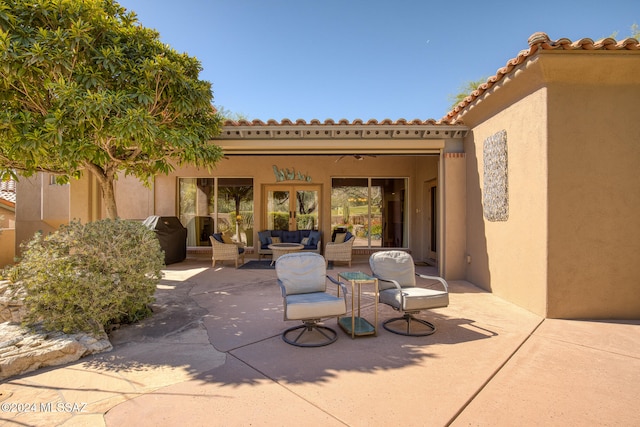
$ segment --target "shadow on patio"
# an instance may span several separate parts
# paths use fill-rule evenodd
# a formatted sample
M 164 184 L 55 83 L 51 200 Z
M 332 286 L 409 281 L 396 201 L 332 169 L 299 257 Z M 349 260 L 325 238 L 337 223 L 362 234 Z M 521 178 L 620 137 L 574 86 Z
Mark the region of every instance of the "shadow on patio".
M 340 330 L 338 342 L 321 348 L 298 348 L 284 343 L 279 334 L 293 323 L 282 319 L 282 301 L 274 270 L 237 270 L 227 265 L 211 268 L 208 260 L 192 259 L 168 267 L 158 290 L 154 316 L 136 325 L 124 327 L 111 335 L 115 350 L 60 367 L 45 369 L 6 381 L 2 386 L 3 398 L 18 402 L 45 401 L 87 402 L 83 414 L 4 413 L 0 419 L 27 425 L 60 424 L 72 418 L 86 425 L 259 425 L 299 425 L 303 418 L 308 425 L 364 426 L 385 424 L 422 425 L 476 424 L 480 425 L 565 423 L 575 425 L 614 420 L 621 425 L 637 424 L 639 414 L 632 409 L 640 380 L 638 322 L 585 322 L 542 319 L 464 281 L 450 281 L 450 306 L 421 314 L 435 322 L 439 331 L 428 337 L 403 337 L 380 328 L 381 321 L 396 314 L 388 306 L 379 305 L 378 336 L 352 339 Z M 360 260 L 351 269 L 338 265 L 327 273 L 335 277 L 342 271 L 369 271 L 367 262 Z M 373 319 L 373 297 L 365 292 L 363 317 Z M 431 267 L 417 266 L 419 273 L 435 274 Z

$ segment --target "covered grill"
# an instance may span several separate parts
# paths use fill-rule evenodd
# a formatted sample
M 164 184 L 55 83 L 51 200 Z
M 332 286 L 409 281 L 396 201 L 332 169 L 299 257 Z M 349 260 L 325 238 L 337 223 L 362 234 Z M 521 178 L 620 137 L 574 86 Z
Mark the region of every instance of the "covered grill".
M 161 247 L 165 254 L 165 264 L 177 263 L 186 259 L 186 247 L 187 229 L 181 223 L 177 217 L 150 216 L 142 223 L 148 228 L 155 232 Z

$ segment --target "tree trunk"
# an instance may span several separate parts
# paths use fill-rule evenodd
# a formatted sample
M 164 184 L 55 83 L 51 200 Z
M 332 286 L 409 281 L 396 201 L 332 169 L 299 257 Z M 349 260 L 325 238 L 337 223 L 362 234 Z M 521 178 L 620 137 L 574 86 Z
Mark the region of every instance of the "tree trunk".
M 106 213 L 107 218 L 114 219 L 118 217 L 113 181 L 108 179 L 100 183 L 102 194 L 103 202 L 105 207 Z
M 106 212 L 107 218 L 114 219 L 118 218 L 117 208 L 114 189 L 115 173 L 110 173 L 91 163 L 86 163 L 85 165 L 87 170 L 91 172 L 96 178 L 100 186 L 102 194 L 102 199 Z

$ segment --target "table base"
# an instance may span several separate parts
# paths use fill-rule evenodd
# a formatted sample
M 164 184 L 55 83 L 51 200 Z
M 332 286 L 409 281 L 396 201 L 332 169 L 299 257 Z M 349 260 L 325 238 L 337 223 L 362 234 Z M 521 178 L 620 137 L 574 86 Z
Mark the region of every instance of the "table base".
M 343 331 L 349 335 L 355 336 L 359 336 L 372 335 L 376 334 L 376 329 L 370 322 L 365 319 L 361 317 L 354 317 L 353 325 L 354 323 L 355 327 L 352 332 L 352 316 L 347 317 L 341 317 L 338 321 L 339 326 L 343 329 Z

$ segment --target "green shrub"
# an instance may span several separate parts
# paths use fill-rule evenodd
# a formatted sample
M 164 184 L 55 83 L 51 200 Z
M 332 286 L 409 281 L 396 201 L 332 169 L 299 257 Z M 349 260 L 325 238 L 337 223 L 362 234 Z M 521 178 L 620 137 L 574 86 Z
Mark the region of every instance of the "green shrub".
M 22 261 L 10 270 L 11 281 L 25 290 L 26 324 L 32 325 L 41 321 L 45 329 L 71 333 L 81 331 L 96 333 L 107 329 L 112 324 L 136 321 L 151 314 L 148 306 L 153 300 L 155 289 L 160 280 L 164 257 L 157 238 L 153 232 L 137 222 L 121 220 L 101 220 L 83 225 L 78 222 L 74 222 L 43 238 L 38 234 L 23 247 Z

